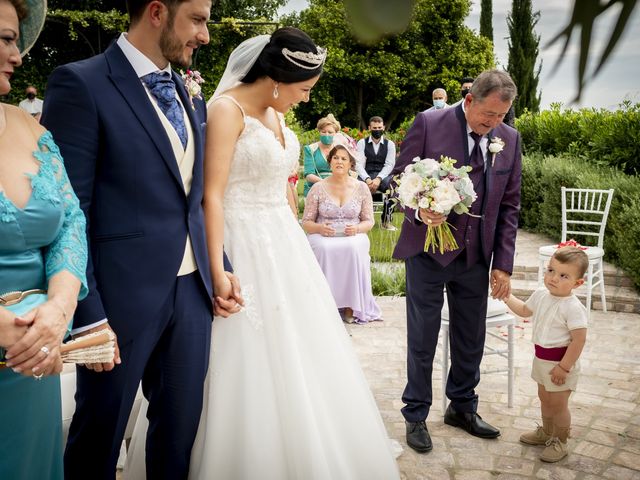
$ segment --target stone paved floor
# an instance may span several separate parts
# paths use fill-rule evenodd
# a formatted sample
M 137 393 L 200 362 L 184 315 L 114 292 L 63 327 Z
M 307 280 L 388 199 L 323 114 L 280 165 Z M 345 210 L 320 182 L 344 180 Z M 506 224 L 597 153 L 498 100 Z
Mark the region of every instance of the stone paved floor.
M 640 314 L 592 311 L 587 344 L 581 359 L 583 372 L 578 388 L 570 400 L 573 424 L 570 456 L 555 464 L 545 464 L 537 459 L 542 447 L 524 446 L 517 441 L 522 432 L 534 428 L 539 418 L 539 405 L 536 386 L 530 375 L 532 348 L 530 341 L 531 325 L 519 318 L 515 331 L 515 370 L 514 407 L 507 408 L 507 373 L 483 374 L 477 390 L 480 398 L 479 412 L 488 422 L 501 429 L 502 435 L 496 440 L 477 439 L 460 430 L 443 424 L 441 404 L 442 394 L 440 383 L 443 374 L 440 365 L 434 364 L 434 403 L 427 422 L 434 444 L 433 452 L 418 454 L 406 446 L 401 397 L 406 375 L 406 322 L 404 298 L 380 297 L 378 301 L 383 311 L 384 321 L 363 325 L 346 325 L 390 435 L 402 444 L 405 450 L 398 460 L 403 480 L 503 480 L 532 478 L 553 480 L 640 479 Z M 540 245 L 553 242 L 538 235 L 519 231 L 516 248 L 516 264 L 534 268 L 537 264 L 537 250 Z M 507 360 L 496 356 L 484 358 L 483 368 L 503 367 Z M 499 348 L 501 341 L 490 338 L 488 344 Z M 505 329 L 493 329 L 500 336 L 507 336 Z
M 443 424 L 442 417 L 440 380 L 443 372 L 437 363 L 434 368 L 434 404 L 427 422 L 434 444 L 434 450 L 427 454 L 418 454 L 405 445 L 403 419 L 399 411 L 403 404 L 400 399 L 405 380 L 406 331 L 404 298 L 383 297 L 379 299 L 385 321 L 364 325 L 347 326 L 390 435 L 404 446 L 405 450 L 398 460 L 403 480 L 439 479 L 473 480 L 538 478 L 543 479 L 640 479 L 640 325 L 640 315 L 593 311 L 587 342 L 582 358 L 583 374 L 577 390 L 570 400 L 573 422 L 570 456 L 556 464 L 545 464 L 537 459 L 541 448 L 521 445 L 517 439 L 523 431 L 533 428 L 539 419 L 539 405 L 535 384 L 529 375 L 531 357 L 530 324 L 519 319 L 516 327 L 515 358 L 516 375 L 513 408 L 507 408 L 507 373 L 483 374 L 478 390 L 480 399 L 479 412 L 485 420 L 501 429 L 502 435 L 498 440 L 480 440 L 460 430 Z M 486 357 L 482 366 L 489 368 L 503 364 L 507 361 L 496 356 Z M 496 333 L 506 336 L 506 329 Z M 495 339 L 487 343 L 501 343 Z

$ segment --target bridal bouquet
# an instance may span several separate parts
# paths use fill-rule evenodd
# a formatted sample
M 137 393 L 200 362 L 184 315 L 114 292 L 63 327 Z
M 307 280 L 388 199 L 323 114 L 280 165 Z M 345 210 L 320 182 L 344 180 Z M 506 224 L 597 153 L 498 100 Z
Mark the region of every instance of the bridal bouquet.
M 472 181 L 468 176 L 471 166 L 465 166 L 458 168 L 454 167 L 456 160 L 442 155 L 440 162 L 430 158 L 420 159 L 416 157 L 412 164 L 408 165 L 396 181 L 398 185 L 395 190 L 398 202 L 403 206 L 416 210 L 420 208 L 427 209 L 439 214 L 448 215 L 452 210 L 458 214 L 469 214 L 469 208 L 477 198 Z M 435 253 L 436 249 L 441 253 L 458 249 L 459 247 L 451 231 L 451 225 L 445 222 L 437 226 L 428 226 L 425 244 L 425 251 L 431 250 Z

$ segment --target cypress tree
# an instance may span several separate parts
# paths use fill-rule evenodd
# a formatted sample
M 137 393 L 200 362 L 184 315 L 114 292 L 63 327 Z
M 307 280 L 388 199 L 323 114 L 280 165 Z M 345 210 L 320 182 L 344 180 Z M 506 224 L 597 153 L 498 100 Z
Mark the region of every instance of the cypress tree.
M 492 11 L 492 0 L 481 0 L 480 27 L 480 35 L 488 39 L 493 43 Z
M 518 98 L 515 104 L 516 118 L 527 108 L 530 112 L 539 112 L 540 96 L 537 92 L 541 63 L 536 70 L 536 64 L 538 56 L 540 36 L 535 33 L 534 29 L 540 17 L 540 11 L 532 12 L 532 0 L 513 0 L 511 12 L 507 18 L 509 33 L 508 50 L 509 50 L 507 70 L 518 88 Z

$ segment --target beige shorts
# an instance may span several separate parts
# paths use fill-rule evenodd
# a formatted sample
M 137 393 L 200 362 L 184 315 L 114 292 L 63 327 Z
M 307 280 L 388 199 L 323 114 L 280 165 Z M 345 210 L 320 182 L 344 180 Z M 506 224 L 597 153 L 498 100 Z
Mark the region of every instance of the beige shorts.
M 552 382 L 550 372 L 559 362 L 555 361 L 542 360 L 534 356 L 531 374 L 532 379 L 544 386 L 546 391 L 551 392 L 556 392 L 570 390 L 575 391 L 577 386 L 580 370 L 579 362 L 576 363 L 569 373 L 563 385 L 557 385 Z

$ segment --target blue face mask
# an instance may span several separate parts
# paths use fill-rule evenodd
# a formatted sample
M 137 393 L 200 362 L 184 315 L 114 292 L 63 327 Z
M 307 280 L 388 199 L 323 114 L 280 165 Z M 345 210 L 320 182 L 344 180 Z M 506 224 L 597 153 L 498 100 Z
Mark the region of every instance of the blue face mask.
M 439 99 L 433 101 L 434 107 L 437 109 L 441 109 L 445 107 L 445 101 L 440 99 Z
M 333 142 L 333 135 L 331 134 L 332 135 L 321 134 L 320 137 L 320 142 L 325 145 L 331 145 Z

